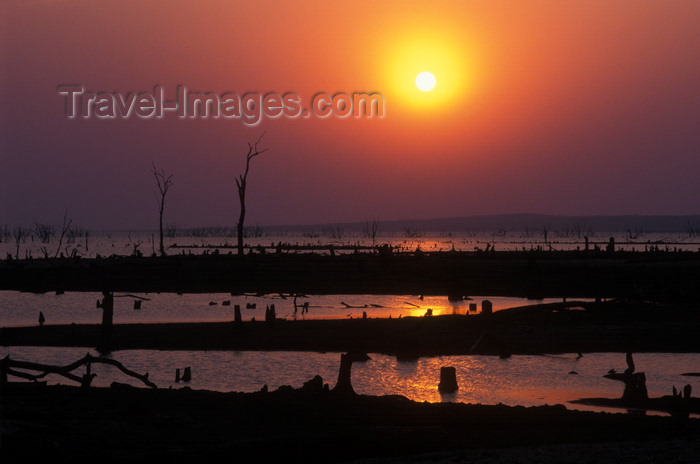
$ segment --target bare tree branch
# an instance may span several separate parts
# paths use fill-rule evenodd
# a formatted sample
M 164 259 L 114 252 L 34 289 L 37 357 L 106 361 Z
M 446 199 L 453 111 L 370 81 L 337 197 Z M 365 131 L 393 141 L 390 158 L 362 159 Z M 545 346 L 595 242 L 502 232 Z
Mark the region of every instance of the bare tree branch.
M 253 158 L 260 155 L 268 150 L 268 149 L 259 150 L 258 146 L 266 132 L 263 133 L 254 144 L 248 143 L 248 152 L 246 156 L 246 165 L 244 173 L 240 175 L 235 179 L 236 181 L 240 205 L 240 212 L 237 227 L 238 238 L 237 241 L 238 254 L 243 256 L 244 252 L 243 244 L 244 232 L 244 222 L 246 213 L 245 200 L 247 185 L 247 179 L 250 169 L 250 163 Z
M 88 386 L 96 375 L 90 373 L 90 364 L 95 363 L 109 364 L 117 368 L 126 374 L 139 380 L 151 388 L 158 388 L 155 384 L 148 379 L 148 373 L 142 375 L 128 369 L 119 362 L 113 359 L 93 356 L 88 353 L 86 356 L 66 366 L 58 366 L 22 361 L 11 360 L 8 356 L 0 361 L 0 379 L 7 382 L 7 374 L 26 379 L 35 381 L 44 377 L 49 374 L 57 374 L 79 383 L 84 386 Z M 82 377 L 76 375 L 70 372 L 84 365 L 88 366 L 88 372 Z M 32 374 L 25 372 L 14 370 L 17 369 L 31 370 L 43 372 L 40 374 Z
M 157 169 L 154 163 L 152 161 L 152 167 L 151 172 L 154 176 L 157 183 L 157 187 L 160 194 L 159 199 L 159 234 L 160 240 L 159 245 L 159 249 L 161 256 L 165 255 L 163 236 L 164 236 L 163 229 L 163 214 L 166 201 L 166 196 L 169 189 L 173 184 L 173 174 L 167 175 L 164 169 Z
M 56 250 L 55 257 L 58 257 L 63 240 L 66 234 L 69 230 L 72 222 L 72 220 L 67 218 L 67 208 L 64 213 L 62 229 L 61 228 L 61 233 L 58 245 Z

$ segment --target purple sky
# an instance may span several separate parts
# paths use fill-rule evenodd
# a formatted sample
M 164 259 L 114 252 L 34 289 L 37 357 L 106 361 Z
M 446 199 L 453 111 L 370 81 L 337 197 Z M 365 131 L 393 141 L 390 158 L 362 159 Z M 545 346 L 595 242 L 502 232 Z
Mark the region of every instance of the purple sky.
M 245 2 L 125 1 L 30 0 L 1 2 L 0 13 L 0 225 L 32 225 L 36 222 L 59 223 L 66 208 L 74 224 L 91 229 L 152 229 L 158 226 L 152 162 L 175 177 L 166 207 L 165 222 L 182 227 L 236 224 L 238 207 L 234 177 L 242 171 L 248 144 L 265 132 L 261 146 L 270 150 L 253 161 L 248 188 L 248 224 L 290 224 L 445 217 L 519 212 L 580 215 L 649 214 L 696 214 L 700 212 L 700 1 L 612 2 L 608 1 L 456 2 L 360 2 L 336 7 L 327 2 Z M 316 92 L 380 92 L 385 100 L 383 118 L 266 118 L 252 128 L 237 119 L 180 119 L 171 113 L 162 118 L 68 119 L 57 85 L 78 84 L 97 92 L 149 92 L 158 84 L 173 99 L 180 84 L 193 91 L 298 93 L 306 105 Z M 438 85 L 425 95 L 412 86 L 417 69 L 435 72 Z

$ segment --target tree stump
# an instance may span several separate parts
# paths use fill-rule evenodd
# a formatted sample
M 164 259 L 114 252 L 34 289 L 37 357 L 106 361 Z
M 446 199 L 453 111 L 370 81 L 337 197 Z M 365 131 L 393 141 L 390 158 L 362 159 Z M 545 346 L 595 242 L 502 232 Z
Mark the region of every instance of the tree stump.
M 106 290 L 101 293 L 103 293 L 103 299 L 100 305 L 103 311 L 102 318 L 102 329 L 103 335 L 110 335 L 112 331 L 113 321 L 114 300 L 113 293 Z
M 603 377 L 624 382 L 625 386 L 623 394 L 621 399 L 632 402 L 642 402 L 648 400 L 648 394 L 646 386 L 646 378 L 644 373 L 635 373 L 635 367 L 631 351 L 626 354 L 626 359 L 628 366 L 624 373 L 610 372 Z
M 345 394 L 356 395 L 351 383 L 351 375 L 352 363 L 356 361 L 365 361 L 369 358 L 366 353 L 357 351 L 341 354 L 341 360 L 337 383 L 332 392 Z
M 456 369 L 453 367 L 440 367 L 440 381 L 438 385 L 438 389 L 440 393 L 452 393 L 458 390 L 458 386 L 456 378 Z

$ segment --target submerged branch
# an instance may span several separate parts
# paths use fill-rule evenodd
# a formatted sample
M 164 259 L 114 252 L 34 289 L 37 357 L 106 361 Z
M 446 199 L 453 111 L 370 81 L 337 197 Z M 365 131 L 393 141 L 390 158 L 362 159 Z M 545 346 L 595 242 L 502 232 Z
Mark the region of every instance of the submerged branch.
M 7 375 L 11 375 L 29 380 L 37 381 L 49 374 L 56 374 L 77 382 L 84 386 L 89 386 L 92 379 L 96 375 L 90 373 L 90 365 L 93 363 L 99 363 L 111 365 L 117 368 L 124 373 L 139 380 L 151 388 L 158 388 L 155 384 L 148 380 L 148 373 L 142 375 L 128 369 L 120 362 L 112 359 L 92 356 L 88 353 L 85 357 L 65 366 L 59 366 L 23 361 L 16 361 L 6 357 L 0 361 L 0 377 L 3 382 L 6 381 Z M 87 365 L 87 373 L 81 377 L 71 373 L 74 369 Z M 21 369 L 41 372 L 41 374 L 33 374 L 17 371 L 14 369 Z

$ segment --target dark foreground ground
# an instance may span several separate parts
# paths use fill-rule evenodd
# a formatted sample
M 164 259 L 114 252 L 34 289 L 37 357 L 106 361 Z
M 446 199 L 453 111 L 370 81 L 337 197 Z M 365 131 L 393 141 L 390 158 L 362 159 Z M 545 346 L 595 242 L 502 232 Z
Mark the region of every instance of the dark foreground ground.
M 563 406 L 525 407 L 487 406 L 452 403 L 416 403 L 401 397 L 344 396 L 321 390 L 282 390 L 266 393 L 225 393 L 187 390 L 156 390 L 119 386 L 85 389 L 66 386 L 8 386 L 0 394 L 2 441 L 0 452 L 2 462 L 19 462 L 39 458 L 59 462 L 108 461 L 137 462 L 169 460 L 207 462 L 222 459 L 232 462 L 483 462 L 613 462 L 618 463 L 661 462 L 665 463 L 698 462 L 700 454 L 700 419 L 680 421 L 667 417 L 568 411 Z

